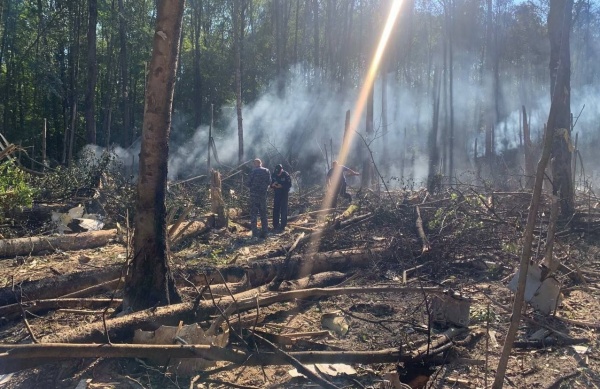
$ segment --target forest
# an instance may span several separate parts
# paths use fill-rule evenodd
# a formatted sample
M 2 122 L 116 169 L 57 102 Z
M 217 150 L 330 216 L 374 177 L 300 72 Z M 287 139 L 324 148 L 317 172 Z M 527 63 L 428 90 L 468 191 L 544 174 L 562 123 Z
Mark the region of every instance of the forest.
M 173 109 L 169 173 L 171 179 L 190 177 L 206 168 L 208 128 L 212 126 L 221 161 L 230 164 L 257 156 L 266 159 L 282 156 L 307 179 L 325 173 L 324 143 L 339 149 L 347 110 L 352 110 L 376 47 L 390 1 L 189 1 L 185 5 Z M 523 144 L 521 112 L 525 106 L 534 141 L 540 141 L 550 102 L 549 42 L 547 31 L 548 1 L 405 1 L 374 82 L 374 139 L 378 161 L 386 169 L 386 178 L 414 177 L 418 181 L 426 176 L 430 150 L 428 139 L 436 121 L 440 171 L 448 177 L 473 168 L 479 155 L 508 153 Z M 126 165 L 136 164 L 143 117 L 145 85 L 156 13 L 153 1 L 3 1 L 1 5 L 0 89 L 0 132 L 12 143 L 19 144 L 35 162 L 46 158 L 50 165 L 67 165 L 87 145 L 112 148 Z M 598 143 L 598 115 L 599 9 L 597 1 L 575 1 L 571 37 L 571 100 L 582 154 L 591 158 Z M 244 149 L 238 149 L 238 91 L 244 136 Z M 47 139 L 44 152 L 41 137 L 45 130 Z M 597 171 L 589 160 L 588 174 Z M 486 140 L 486 133 L 492 131 L 493 139 Z
M 292 388 L 558 388 L 600 386 L 600 315 L 597 310 L 600 293 L 600 165 L 595 155 L 600 143 L 600 1 L 591 0 L 0 0 L 0 264 L 0 388 Z M 266 189 L 256 189 L 259 173 L 271 180 Z

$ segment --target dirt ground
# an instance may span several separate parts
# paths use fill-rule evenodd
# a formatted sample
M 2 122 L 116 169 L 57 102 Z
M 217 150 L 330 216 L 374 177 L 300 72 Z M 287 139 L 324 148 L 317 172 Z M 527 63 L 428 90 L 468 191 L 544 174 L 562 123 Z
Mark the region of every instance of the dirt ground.
M 234 218 L 235 226 L 184 239 L 172 248 L 172 268 L 176 278 L 205 265 L 245 265 L 293 243 L 301 234 L 329 226 L 318 247 L 320 252 L 385 246 L 385 254 L 369 257 L 369 266 L 359 269 L 334 269 L 348 275 L 341 287 L 378 286 L 441 287 L 471 299 L 468 332 L 454 339 L 454 344 L 438 357 L 414 364 L 371 364 L 319 367 L 321 371 L 331 368 L 343 372 L 329 380 L 341 388 L 393 388 L 393 376 L 414 388 L 490 388 L 492 383 L 509 324 L 514 294 L 506 287 L 518 265 L 523 227 L 526 221 L 529 196 L 517 193 L 495 193 L 493 208 L 483 203 L 485 197 L 449 191 L 435 197 L 422 192 L 399 192 L 382 199 L 357 196 L 354 216 L 372 214 L 367 219 L 335 229 L 347 204 L 340 205 L 337 213 L 321 220 L 304 208 L 299 212 L 298 199 L 291 198 L 292 215 L 298 214 L 283 233 L 272 233 L 264 240 L 252 240 L 244 215 Z M 598 310 L 600 295 L 600 242 L 596 225 L 600 217 L 589 195 L 578 209 L 580 216 L 559 228 L 553 254 L 566 266 L 556 273 L 562 292 L 562 299 L 554 314 L 543 315 L 527 305 L 508 364 L 504 387 L 517 388 L 595 388 L 600 386 L 600 314 Z M 448 323 L 433 323 L 430 316 L 432 296 L 425 293 L 361 293 L 284 302 L 262 307 L 253 329 L 279 335 L 310 332 L 321 333 L 289 346 L 281 346 L 284 351 L 373 351 L 387 349 L 410 351 L 419 348 L 448 329 Z M 141 359 L 100 359 L 71 360 L 0 376 L 0 388 L 308 388 L 317 386 L 302 376 L 292 376 L 293 366 L 233 366 L 221 361 L 208 370 L 188 376 L 172 373 Z M 58 252 L 4 259 L 0 268 L 0 287 L 9 288 L 22 282 L 125 264 L 127 256 L 124 243 L 114 242 L 104 247 L 70 252 Z M 28 322 L 37 338 L 43 341 L 44 336 L 101 319 L 101 313 L 76 314 L 72 312 L 52 311 L 27 315 Z M 2 318 L 0 332 L 2 343 L 30 343 L 31 339 L 22 319 Z M 534 245 L 534 262 L 538 264 L 543 257 L 549 213 L 547 203 L 540 214 Z M 348 329 L 324 333 L 323 318 L 327 313 L 340 317 Z M 196 298 L 196 289 L 190 286 L 179 287 L 186 301 Z M 422 219 L 427 242 L 420 238 L 416 227 L 417 207 Z M 545 328 L 547 332 L 543 342 L 531 341 Z M 564 335 L 577 342 L 569 346 Z M 247 343 L 249 351 L 261 346 Z M 121 296 L 112 292 L 97 297 Z M 303 246 L 297 252 L 302 255 L 307 248 Z M 248 341 L 246 331 L 239 334 Z

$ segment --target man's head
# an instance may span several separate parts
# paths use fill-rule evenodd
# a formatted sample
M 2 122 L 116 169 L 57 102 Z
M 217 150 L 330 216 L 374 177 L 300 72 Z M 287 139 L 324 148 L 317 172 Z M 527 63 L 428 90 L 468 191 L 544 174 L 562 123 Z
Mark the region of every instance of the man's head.
M 332 166 L 333 168 L 337 167 L 338 163 L 336 159 L 335 161 L 332 162 Z
M 283 171 L 283 166 L 281 164 L 277 164 L 279 165 L 276 165 L 274 170 L 277 175 L 280 175 Z
M 253 161 L 255 167 L 260 167 L 262 166 L 262 162 L 261 159 L 257 158 Z

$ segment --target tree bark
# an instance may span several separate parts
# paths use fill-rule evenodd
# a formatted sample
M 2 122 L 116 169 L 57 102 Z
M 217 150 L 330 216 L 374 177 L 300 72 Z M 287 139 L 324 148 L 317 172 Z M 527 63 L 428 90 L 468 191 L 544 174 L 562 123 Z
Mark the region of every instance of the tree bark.
M 105 230 L 89 232 L 85 232 L 77 234 L 42 237 L 19 238 L 0 240 L 0 258 L 13 258 L 17 256 L 25 256 L 39 253 L 46 250 L 49 251 L 61 250 L 65 251 L 86 249 L 105 246 L 112 239 L 116 238 L 117 230 L 114 229 L 110 230 Z
M 133 141 L 133 130 L 131 124 L 131 107 L 129 95 L 129 82 L 128 59 L 127 37 L 126 34 L 127 30 L 125 8 L 122 0 L 118 0 L 119 32 L 119 39 L 120 47 L 119 62 L 121 73 L 120 86 L 121 84 L 121 105 L 123 114 L 122 141 L 124 146 L 129 146 Z
M 0 307 L 0 317 L 6 317 L 9 315 L 17 313 L 21 315 L 21 307 L 25 308 L 28 312 L 33 313 L 39 312 L 45 310 L 50 310 L 70 308 L 78 308 L 99 309 L 109 307 L 116 307 L 121 304 L 122 299 L 110 299 L 106 298 L 100 299 L 72 298 L 62 298 L 58 299 L 45 299 L 21 303 L 16 303 Z
M 96 42 L 96 33 L 98 13 L 97 6 L 97 0 L 88 0 L 88 7 L 89 11 L 88 22 L 88 29 L 87 38 L 88 42 L 87 65 L 87 76 L 88 78 L 85 102 L 86 134 L 86 139 L 89 144 L 96 144 L 95 100 L 95 93 L 97 78 Z
M 134 226 L 134 256 L 126 279 L 123 308 L 136 310 L 181 301 L 168 262 L 168 247 L 166 217 L 166 192 L 168 149 L 175 78 L 184 5 L 185 0 L 160 0 L 157 6 L 157 15 L 152 57 L 149 68 L 148 86 L 146 92 L 146 106 L 144 114 L 139 178 Z
M 571 137 L 570 88 L 570 36 L 572 16 L 573 0 L 551 0 L 548 18 L 548 27 L 550 43 L 550 74 L 552 106 L 556 108 L 556 115 L 549 119 L 547 124 L 550 132 L 553 136 L 552 159 L 553 192 L 559 195 L 561 214 L 562 218 L 570 218 L 574 211 L 574 194 L 571 164 L 572 160 L 571 151 L 572 144 Z
M 525 106 L 522 106 L 522 120 L 524 143 L 525 168 L 526 182 L 525 188 L 532 189 L 534 184 L 535 175 L 534 164 L 534 149 L 533 144 L 531 140 L 529 124 L 527 117 L 527 114 Z
M 221 268 L 208 267 L 195 269 L 196 275 L 187 273 L 189 280 L 198 285 L 204 284 L 204 273 L 209 279 L 213 278 L 218 282 L 222 282 L 220 272 L 226 282 L 240 282 L 243 278 L 251 286 L 259 286 L 270 282 L 277 277 L 281 279 L 296 279 L 318 273 L 343 269 L 364 268 L 372 265 L 372 255 L 383 254 L 383 249 L 375 249 L 337 251 L 300 256 L 296 255 L 289 258 L 282 257 L 266 260 L 255 261 L 245 266 L 234 265 Z
M 119 275 L 119 267 L 108 267 L 90 272 L 78 272 L 56 277 L 51 277 L 33 281 L 26 281 L 14 285 L 14 291 L 12 286 L 5 287 L 0 289 L 0 306 L 5 306 L 11 304 L 17 303 L 15 292 L 20 296 L 20 300 L 24 302 L 35 300 L 54 298 L 76 292 L 93 285 L 99 284 L 113 280 Z
M 370 88 L 367 100 L 366 113 L 366 142 L 369 143 L 373 139 L 374 133 L 374 88 L 375 86 L 373 82 Z M 372 162 L 368 152 L 364 153 L 363 162 L 361 181 L 361 186 L 364 188 L 370 188 L 371 186 L 374 174 L 373 170 Z
M 227 213 L 225 207 L 225 203 L 223 199 L 221 185 L 221 180 L 220 173 L 214 169 L 211 173 L 211 212 L 216 215 L 215 220 L 215 228 L 222 228 L 227 226 L 228 220 Z
M 428 142 L 429 162 L 429 166 L 427 186 L 428 192 L 435 193 L 441 189 L 441 179 L 439 170 L 440 160 L 440 155 L 438 143 L 439 121 L 440 89 L 440 85 L 441 79 L 439 75 L 439 71 L 436 66 L 434 77 L 434 80 L 432 88 L 433 102 L 433 114 L 432 127 L 429 136 Z
M 239 1 L 234 1 L 233 14 L 233 31 L 235 50 L 235 69 L 236 67 L 235 80 L 236 108 L 238 135 L 238 162 L 239 164 L 243 163 L 244 155 L 244 136 L 242 110 L 242 91 L 241 76 L 242 78 L 241 63 L 242 27 L 244 23 L 242 19 L 243 11 Z

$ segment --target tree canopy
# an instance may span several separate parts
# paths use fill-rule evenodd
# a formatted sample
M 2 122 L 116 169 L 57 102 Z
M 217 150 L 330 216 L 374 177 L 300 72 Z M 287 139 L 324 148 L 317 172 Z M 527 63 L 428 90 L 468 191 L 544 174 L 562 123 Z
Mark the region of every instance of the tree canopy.
M 392 1 L 388 0 L 240 0 L 236 8 L 231 0 L 189 0 L 185 7 L 174 106 L 170 176 L 185 175 L 187 170 L 203 167 L 205 155 L 190 151 L 189 144 L 199 142 L 203 133 L 198 131 L 211 123 L 211 103 L 214 107 L 214 131 L 223 159 L 236 155 L 237 147 L 226 146 L 235 139 L 236 71 L 233 12 L 240 13 L 241 96 L 249 148 L 246 157 L 278 153 L 293 162 L 302 158 L 321 158 L 318 145 L 333 138 L 335 145 L 341 144 L 345 111 L 353 108 L 353 101 L 364 78 Z M 432 97 L 439 88 L 439 141 L 452 140 L 450 149 L 456 149 L 455 157 L 444 147 L 441 151 L 441 170 L 460 169 L 483 153 L 487 128 L 494 127 L 491 152 L 500 152 L 522 144 L 518 128 L 520 107 L 528 107 L 533 135 L 540 139 L 550 102 L 549 64 L 550 50 L 547 28 L 548 1 L 485 0 L 405 0 L 375 86 L 375 126 L 389 144 L 403 151 L 402 160 L 416 159 L 427 150 L 427 137 L 421 134 L 432 127 Z M 129 148 L 141 134 L 146 83 L 156 11 L 151 0 L 98 0 L 96 34 L 89 34 L 90 1 L 1 0 L 0 11 L 0 132 L 14 143 L 20 143 L 33 158 L 40 159 L 43 122 L 47 120 L 48 158 L 55 163 L 65 163 L 91 140 L 85 112 L 94 112 L 97 145 Z M 593 1 L 575 1 L 571 39 L 573 110 L 579 112 L 585 104 L 593 107 L 598 96 L 600 52 L 600 3 Z M 590 150 L 600 142 L 597 112 L 585 109 L 579 122 Z M 384 72 L 388 99 L 386 129 L 381 125 L 381 86 Z M 94 68 L 97 73 L 93 99 L 85 94 Z M 92 47 L 87 40 L 95 38 L 95 67 L 89 66 Z M 398 169 L 399 161 L 390 161 Z

